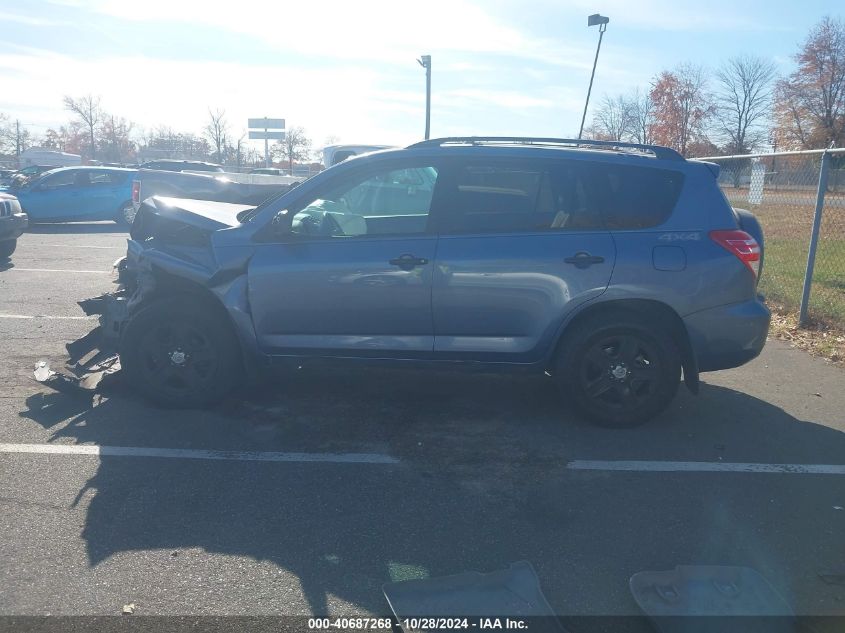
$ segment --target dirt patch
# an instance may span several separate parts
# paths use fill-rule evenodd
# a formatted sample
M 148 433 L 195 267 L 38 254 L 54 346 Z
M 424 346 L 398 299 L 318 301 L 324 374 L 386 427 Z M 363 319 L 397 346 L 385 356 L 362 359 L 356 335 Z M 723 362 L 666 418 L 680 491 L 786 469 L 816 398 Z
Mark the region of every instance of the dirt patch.
M 798 327 L 798 315 L 793 311 L 778 305 L 769 304 L 772 314 L 772 319 L 769 333 L 771 337 L 790 342 L 795 346 L 817 356 L 822 357 L 841 367 L 845 367 L 845 329 L 830 324 L 822 321 L 811 319 L 806 327 Z

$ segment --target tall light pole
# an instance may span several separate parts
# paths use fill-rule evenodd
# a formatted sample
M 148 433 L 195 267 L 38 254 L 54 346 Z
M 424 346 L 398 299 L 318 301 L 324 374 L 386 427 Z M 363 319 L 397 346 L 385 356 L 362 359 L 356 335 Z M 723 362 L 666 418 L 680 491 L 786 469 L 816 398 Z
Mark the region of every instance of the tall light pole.
M 425 135 L 427 141 L 430 137 L 430 112 L 431 90 L 431 55 L 422 55 L 420 59 L 417 59 L 418 63 L 426 70 L 426 112 Z
M 596 25 L 599 25 L 599 37 L 598 44 L 593 66 L 581 123 L 579 130 L 578 139 L 581 140 L 585 121 L 592 87 L 598 58 L 600 50 L 603 35 L 609 22 L 609 18 L 598 14 L 588 15 L 588 27 Z

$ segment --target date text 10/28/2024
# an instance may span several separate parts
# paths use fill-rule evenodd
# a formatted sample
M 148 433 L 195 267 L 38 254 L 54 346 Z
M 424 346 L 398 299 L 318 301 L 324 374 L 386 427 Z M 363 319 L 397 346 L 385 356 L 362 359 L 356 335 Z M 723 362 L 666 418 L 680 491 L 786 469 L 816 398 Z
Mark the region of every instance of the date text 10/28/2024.
M 485 617 L 469 618 L 418 617 L 400 619 L 397 623 L 406 631 L 413 630 L 419 631 L 434 630 L 525 630 L 529 628 L 526 621 L 518 618 Z M 377 618 L 353 617 L 351 618 L 308 618 L 308 629 L 313 631 L 322 630 L 390 630 L 395 622 L 390 618 Z

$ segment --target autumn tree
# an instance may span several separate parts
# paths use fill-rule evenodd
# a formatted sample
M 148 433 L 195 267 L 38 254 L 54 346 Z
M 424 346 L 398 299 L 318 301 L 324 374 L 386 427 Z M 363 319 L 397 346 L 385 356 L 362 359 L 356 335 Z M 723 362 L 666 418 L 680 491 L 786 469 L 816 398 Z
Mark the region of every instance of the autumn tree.
M 654 120 L 652 127 L 653 139 L 655 143 L 676 149 L 683 155 L 687 154 L 690 142 L 703 139 L 705 126 L 714 109 L 707 93 L 707 79 L 702 67 L 686 63 L 680 65 L 674 71 L 662 71 L 653 82 L 649 95 L 652 103 Z
M 621 141 L 629 137 L 632 130 L 633 124 L 631 105 L 630 101 L 621 95 L 614 97 L 605 95 L 600 104 L 594 113 L 591 131 L 594 138 L 601 140 Z
M 309 158 L 311 151 L 311 141 L 307 137 L 304 128 L 300 127 L 294 127 L 286 131 L 285 139 L 277 142 L 272 147 L 272 153 L 274 157 L 288 162 L 289 175 L 292 175 L 293 163 L 303 161 Z
M 808 36 L 794 57 L 797 67 L 793 73 L 776 84 L 774 109 L 775 125 L 772 133 L 779 145 L 786 148 L 807 149 L 838 147 L 845 143 L 845 26 L 841 20 L 827 16 L 811 30 Z
M 772 97 L 772 83 L 775 76 L 775 68 L 773 63 L 763 58 L 751 56 L 729 58 L 716 72 L 717 88 L 715 107 L 715 115 L 718 131 L 725 142 L 725 151 L 729 154 L 744 154 L 749 152 L 768 136 L 763 125 L 770 112 Z
M 95 133 L 100 123 L 102 116 L 102 112 L 100 102 L 100 97 L 96 97 L 90 94 L 76 99 L 69 96 L 64 97 L 64 108 L 74 114 L 77 118 L 77 123 L 88 131 L 88 138 L 89 158 L 94 159 L 96 156 L 96 142 Z
M 216 161 L 222 164 L 224 151 L 227 145 L 229 125 L 225 118 L 225 110 L 218 109 L 213 112 L 209 107 L 209 121 L 204 130 L 204 134 L 212 145 L 215 151 Z
M 75 154 L 81 154 L 83 149 L 89 141 L 85 140 L 88 134 L 81 126 L 79 122 L 73 121 L 67 126 L 60 126 L 58 129 L 52 128 L 47 129 L 40 144 L 45 148 Z
M 107 160 L 114 162 L 118 162 L 131 157 L 134 152 L 134 144 L 130 137 L 133 128 L 133 124 L 122 117 L 110 115 L 104 115 L 100 131 L 102 150 L 102 157 Z

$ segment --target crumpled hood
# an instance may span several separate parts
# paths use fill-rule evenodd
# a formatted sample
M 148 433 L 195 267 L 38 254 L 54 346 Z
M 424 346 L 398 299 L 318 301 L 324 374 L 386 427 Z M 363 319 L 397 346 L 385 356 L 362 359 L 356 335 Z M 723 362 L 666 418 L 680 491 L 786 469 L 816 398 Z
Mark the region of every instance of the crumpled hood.
M 161 217 L 180 221 L 201 228 L 213 230 L 228 227 L 237 226 L 241 223 L 237 220 L 237 215 L 246 210 L 254 208 L 254 205 L 246 205 L 212 201 L 174 198 L 156 196 L 145 201 L 140 208 L 148 207 L 147 212 L 151 212 Z
M 237 214 L 250 209 L 255 206 L 211 201 L 153 196 L 145 200 L 140 206 L 130 231 L 132 239 L 140 242 L 152 238 L 159 238 L 171 243 L 180 243 L 184 245 L 207 245 L 210 234 L 218 230 L 238 226 Z

